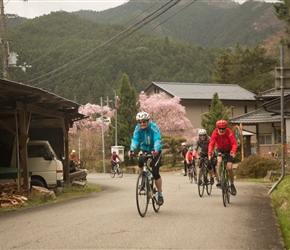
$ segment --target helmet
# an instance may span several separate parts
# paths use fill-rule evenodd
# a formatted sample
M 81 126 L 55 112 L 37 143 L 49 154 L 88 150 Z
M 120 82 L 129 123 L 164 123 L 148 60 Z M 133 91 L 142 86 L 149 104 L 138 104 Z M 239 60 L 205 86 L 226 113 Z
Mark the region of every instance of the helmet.
M 137 121 L 142 120 L 150 120 L 150 116 L 147 112 L 141 111 L 143 112 L 139 112 L 136 116 L 136 119 Z
M 218 128 L 222 128 L 220 129 L 225 128 L 226 128 L 228 124 L 225 120 L 220 120 L 216 122 L 216 127 Z
M 193 151 L 193 147 L 191 147 L 193 146 L 189 147 L 189 151 Z
M 76 153 L 75 149 L 74 151 L 73 149 L 71 153 Z
M 199 129 L 198 131 L 198 135 L 206 135 L 207 133 L 208 132 L 204 129 Z
M 185 146 L 186 146 L 186 143 L 184 142 L 180 145 Z

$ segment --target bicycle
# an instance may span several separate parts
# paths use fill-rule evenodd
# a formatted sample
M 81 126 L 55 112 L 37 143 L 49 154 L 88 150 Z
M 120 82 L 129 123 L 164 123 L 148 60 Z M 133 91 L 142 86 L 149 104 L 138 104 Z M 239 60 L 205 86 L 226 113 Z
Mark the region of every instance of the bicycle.
M 197 177 L 196 170 L 195 161 L 193 161 L 191 166 L 188 167 L 188 175 L 190 183 L 193 183 L 193 179 L 195 182 L 196 184 L 197 179 L 196 175 Z
M 151 200 L 153 208 L 156 213 L 160 210 L 160 206 L 158 203 L 158 192 L 153 178 L 152 171 L 149 166 L 148 161 L 148 160 L 152 160 L 154 156 L 153 154 L 145 153 L 141 153 L 136 157 L 144 159 L 143 160 L 144 164 L 143 166 L 143 170 L 139 173 L 137 180 L 136 189 L 136 200 L 137 208 L 138 212 L 141 217 L 145 217 L 146 213 L 147 213 L 148 205 Z
M 220 181 L 222 192 L 222 196 L 224 207 L 228 206 L 227 205 L 227 203 L 230 203 L 231 188 L 229 183 L 228 172 L 226 167 L 227 163 L 227 159 L 229 155 L 228 154 L 224 154 L 218 153 L 218 156 L 221 156 L 222 158 L 221 172 L 220 177 Z
M 208 164 L 210 164 L 209 160 L 207 157 L 203 157 L 201 158 L 200 159 L 199 166 L 200 166 L 198 178 L 198 192 L 200 197 L 202 197 L 204 193 L 205 188 L 206 188 L 207 194 L 210 195 L 212 191 L 211 175 L 210 175 L 208 167 Z
M 121 167 L 119 162 L 116 162 L 113 168 L 113 171 L 110 172 L 110 176 L 113 178 L 114 178 L 116 174 L 117 174 L 119 178 L 122 178 L 123 176 L 123 172 L 122 167 Z

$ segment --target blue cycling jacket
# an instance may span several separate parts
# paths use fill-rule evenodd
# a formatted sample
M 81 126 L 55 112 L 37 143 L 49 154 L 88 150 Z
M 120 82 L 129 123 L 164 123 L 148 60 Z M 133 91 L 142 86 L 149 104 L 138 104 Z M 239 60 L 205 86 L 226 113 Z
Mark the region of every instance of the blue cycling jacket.
M 151 152 L 154 148 L 154 150 L 158 150 L 160 153 L 162 150 L 162 141 L 159 128 L 158 127 L 154 122 L 150 121 L 146 129 L 141 129 L 140 124 L 136 125 L 131 143 L 130 150 L 134 150 L 133 151 L 137 149 L 139 144 L 141 143 L 140 148 L 143 151 Z

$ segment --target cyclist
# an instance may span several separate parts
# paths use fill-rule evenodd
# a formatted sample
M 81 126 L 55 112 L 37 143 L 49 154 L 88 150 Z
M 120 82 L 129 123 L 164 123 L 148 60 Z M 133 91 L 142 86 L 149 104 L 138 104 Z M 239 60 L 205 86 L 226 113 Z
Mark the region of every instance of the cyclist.
M 180 152 L 182 154 L 184 161 L 184 176 L 187 176 L 187 167 L 186 158 L 186 154 L 188 151 L 188 149 L 185 142 L 184 142 L 180 145 L 182 145 L 182 148 Z
M 200 149 L 199 156 L 200 158 L 204 158 L 208 156 L 208 147 L 210 142 L 210 138 L 207 134 L 207 131 L 204 129 L 199 129 L 198 131 L 198 135 L 199 137 L 194 148 L 193 154 L 194 156 L 197 154 L 199 147 Z M 211 161 L 215 158 L 212 158 L 207 167 L 211 176 L 210 181 L 212 186 L 214 183 L 214 173 L 213 169 L 215 166 L 213 162 Z M 201 168 L 201 164 L 199 164 L 199 168 Z
M 185 159 L 186 159 L 187 168 L 189 169 L 190 167 L 194 166 L 195 162 L 194 156 L 193 153 L 193 147 L 189 147 L 188 151 L 187 151 Z M 196 184 L 196 174 L 194 170 L 194 173 L 195 177 L 194 175 L 195 182 Z
M 135 128 L 131 142 L 130 149 L 128 153 L 129 157 L 134 154 L 134 150 L 136 150 L 140 143 L 140 151 L 149 153 L 153 152 L 154 157 L 150 163 L 150 165 L 155 183 L 158 190 L 158 204 L 161 205 L 164 203 L 164 200 L 162 192 L 162 179 L 159 173 L 159 169 L 161 165 L 162 149 L 162 140 L 159 128 L 154 122 L 150 121 L 150 116 L 147 112 L 140 112 L 135 116 L 138 123 Z M 138 164 L 141 171 L 142 166 L 143 168 L 144 163 L 140 157 Z
M 237 143 L 234 135 L 231 130 L 227 127 L 228 123 L 224 120 L 220 120 L 216 122 L 216 128 L 213 132 L 210 141 L 208 149 L 209 154 L 209 158 L 210 160 L 213 154 L 214 145 L 216 148 L 217 153 L 225 153 L 229 154 L 228 158 L 227 159 L 227 164 L 226 168 L 227 168 L 229 174 L 229 178 L 231 185 L 231 191 L 232 195 L 236 195 L 237 192 L 234 183 L 233 161 L 236 154 L 237 148 Z M 217 174 L 218 176 L 217 187 L 220 187 L 220 179 L 219 181 L 221 171 L 221 167 L 222 157 L 218 156 L 217 159 Z
M 120 163 L 121 161 L 121 160 L 117 153 L 115 152 L 117 151 L 113 151 L 110 158 L 111 168 L 111 172 L 114 172 L 114 167 L 116 164 L 116 160 L 118 159 Z

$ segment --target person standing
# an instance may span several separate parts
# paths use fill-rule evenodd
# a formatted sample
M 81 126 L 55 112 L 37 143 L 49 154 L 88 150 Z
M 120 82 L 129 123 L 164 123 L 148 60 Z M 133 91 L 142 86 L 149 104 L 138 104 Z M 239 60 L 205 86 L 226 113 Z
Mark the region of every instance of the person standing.
M 139 112 L 136 116 L 137 124 L 134 130 L 133 135 L 131 142 L 130 149 L 128 152 L 129 157 L 133 155 L 135 150 L 136 150 L 140 144 L 140 150 L 144 153 L 152 153 L 153 150 L 154 157 L 150 163 L 150 166 L 152 170 L 152 174 L 155 181 L 156 186 L 158 190 L 158 204 L 163 206 L 164 200 L 162 190 L 162 179 L 159 172 L 159 169 L 161 165 L 162 149 L 162 140 L 159 128 L 154 122 L 150 121 L 150 116 L 147 112 Z M 138 162 L 139 169 L 141 170 L 143 166 L 143 162 L 141 157 Z
M 184 142 L 180 145 L 182 145 L 181 152 L 182 155 L 184 160 L 183 163 L 184 161 L 184 176 L 187 176 L 187 165 L 186 158 L 186 154 L 188 150 L 188 149 L 185 142 Z
M 78 159 L 76 155 L 76 151 L 74 150 L 73 149 L 69 155 L 70 162 L 69 163 L 70 171 L 71 173 L 76 171 L 76 168 L 78 164 Z
M 228 154 L 227 163 L 226 167 L 228 171 L 229 175 L 229 179 L 231 184 L 231 191 L 232 195 L 236 195 L 237 192 L 234 183 L 233 161 L 236 154 L 237 148 L 237 143 L 234 135 L 231 130 L 227 127 L 228 123 L 224 120 L 220 120 L 216 122 L 216 128 L 213 132 L 211 136 L 211 137 L 208 150 L 209 156 L 208 154 L 209 160 L 210 160 L 214 153 L 214 147 L 216 147 L 217 154 L 220 153 L 224 154 Z M 220 178 L 222 157 L 217 155 L 217 179 L 218 179 L 217 183 L 217 187 L 220 187 Z

